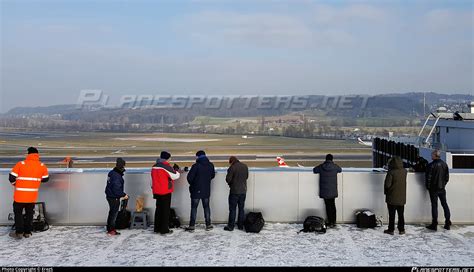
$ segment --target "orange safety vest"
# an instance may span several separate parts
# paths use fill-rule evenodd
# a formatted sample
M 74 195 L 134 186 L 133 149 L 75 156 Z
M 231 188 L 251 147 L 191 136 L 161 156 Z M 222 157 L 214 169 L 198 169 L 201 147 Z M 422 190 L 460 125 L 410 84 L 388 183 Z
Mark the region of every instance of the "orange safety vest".
M 10 174 L 16 177 L 14 196 L 14 201 L 21 203 L 33 203 L 37 201 L 39 187 L 40 187 L 42 178 L 48 178 L 48 169 L 44 164 L 40 162 L 39 158 L 39 154 L 36 153 L 28 154 L 25 160 L 17 163 L 13 168 Z

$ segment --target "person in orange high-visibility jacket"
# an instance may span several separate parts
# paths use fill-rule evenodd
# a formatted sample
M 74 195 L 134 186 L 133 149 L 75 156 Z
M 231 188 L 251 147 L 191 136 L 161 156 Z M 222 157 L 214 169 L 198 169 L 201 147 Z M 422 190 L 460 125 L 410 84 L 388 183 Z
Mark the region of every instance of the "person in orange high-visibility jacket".
M 49 181 L 48 169 L 39 159 L 38 149 L 29 146 L 26 159 L 17 163 L 13 168 L 9 176 L 10 183 L 15 187 L 14 194 L 14 199 L 13 206 L 15 218 L 15 225 L 16 231 L 10 235 L 15 238 L 27 238 L 31 236 L 33 216 L 34 214 L 34 204 L 37 200 L 40 183 Z M 26 218 L 23 218 L 23 209 L 25 210 Z

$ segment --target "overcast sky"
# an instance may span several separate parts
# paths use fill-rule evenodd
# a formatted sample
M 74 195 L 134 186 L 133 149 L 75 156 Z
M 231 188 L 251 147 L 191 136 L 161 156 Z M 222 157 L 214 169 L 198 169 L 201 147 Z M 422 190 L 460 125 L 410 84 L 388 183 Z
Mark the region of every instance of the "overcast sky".
M 394 92 L 423 91 L 472 94 L 474 87 L 473 70 L 474 32 L 473 1 L 277 1 L 251 0 L 219 1 L 215 0 L 173 1 L 115 1 L 107 0 L 85 1 L 15 1 L 1 0 L 1 72 L 0 113 L 17 106 L 36 106 L 75 103 L 81 89 L 100 89 L 113 98 L 125 94 L 340 94 L 353 93 L 376 94 Z

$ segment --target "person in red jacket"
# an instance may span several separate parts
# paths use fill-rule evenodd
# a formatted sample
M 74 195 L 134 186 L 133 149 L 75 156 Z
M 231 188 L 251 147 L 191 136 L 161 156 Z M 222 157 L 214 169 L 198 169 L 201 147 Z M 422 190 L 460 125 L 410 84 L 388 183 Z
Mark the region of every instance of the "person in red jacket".
M 171 196 L 174 189 L 174 181 L 180 178 L 179 167 L 175 164 L 172 168 L 169 162 L 171 154 L 165 151 L 161 151 L 160 158 L 152 168 L 151 174 L 152 178 L 152 187 L 153 195 L 156 200 L 156 204 L 154 224 L 154 232 L 162 234 L 171 234 L 173 231 L 169 229 L 169 220 L 171 200 Z
M 13 168 L 9 175 L 9 182 L 15 187 L 13 207 L 15 216 L 15 233 L 11 233 L 10 236 L 19 239 L 23 237 L 28 238 L 31 236 L 35 202 L 37 201 L 40 184 L 49 181 L 48 168 L 40 161 L 37 148 L 31 147 L 27 148 L 28 154 L 25 160 L 17 163 Z M 25 210 L 25 221 L 23 215 L 23 210 Z

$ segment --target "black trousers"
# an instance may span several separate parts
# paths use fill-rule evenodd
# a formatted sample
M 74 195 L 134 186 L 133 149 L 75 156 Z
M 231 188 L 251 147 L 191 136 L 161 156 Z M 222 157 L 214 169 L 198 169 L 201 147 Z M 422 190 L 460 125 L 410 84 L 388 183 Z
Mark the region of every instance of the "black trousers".
M 335 198 L 331 198 L 333 199 L 324 199 L 326 209 L 327 217 L 328 224 L 335 224 L 336 222 L 336 211 Z
M 155 219 L 154 222 L 154 232 L 164 234 L 169 232 L 169 218 L 170 214 L 171 196 L 173 194 L 169 193 L 171 194 L 161 195 L 153 195 L 156 199 Z
M 32 225 L 34 213 L 34 208 L 35 204 L 33 203 L 24 203 L 14 202 L 13 205 L 15 224 L 15 229 L 17 234 L 25 233 L 30 234 L 31 234 L 32 229 Z M 23 213 L 23 208 L 25 211 L 26 217 L 24 220 Z
M 107 221 L 107 231 L 115 230 L 115 225 L 120 206 L 120 198 L 106 198 L 109 205 L 109 211 Z
M 398 215 L 398 230 L 400 231 L 404 231 L 404 223 L 405 225 L 404 218 L 404 205 L 395 205 L 387 204 L 388 209 L 389 213 L 389 221 L 388 230 L 393 231 L 394 231 L 395 219 L 395 213 L 399 214 Z
M 447 205 L 446 191 L 444 188 L 443 190 L 437 191 L 429 191 L 431 203 L 432 211 L 432 224 L 437 225 L 438 223 L 438 198 L 439 198 L 444 211 L 445 219 L 445 223 L 451 223 L 450 219 L 451 213 L 450 215 L 450 210 L 448 204 Z

